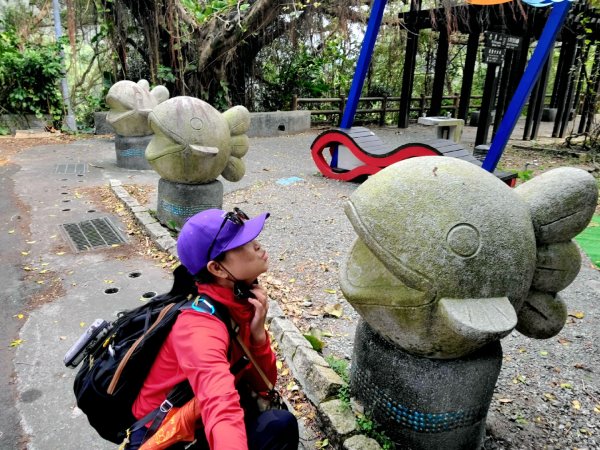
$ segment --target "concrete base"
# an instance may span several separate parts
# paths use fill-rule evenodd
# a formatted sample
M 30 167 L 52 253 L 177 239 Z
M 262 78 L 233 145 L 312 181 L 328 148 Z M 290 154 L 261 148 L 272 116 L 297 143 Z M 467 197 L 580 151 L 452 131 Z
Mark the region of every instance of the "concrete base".
M 94 112 L 94 134 L 98 135 L 109 134 L 115 134 L 115 130 L 112 126 L 106 119 L 108 112 L 106 111 L 99 112 Z
M 220 181 L 216 180 L 210 183 L 197 185 L 170 182 L 161 178 L 158 185 L 158 193 L 157 216 L 158 220 L 165 226 L 181 228 L 188 218 L 203 210 L 214 208 L 222 209 L 223 199 L 223 185 Z
M 466 357 L 450 360 L 437 360 L 413 356 L 401 350 L 381 337 L 361 318 L 356 331 L 351 372 L 351 392 L 375 418 L 387 435 L 402 449 L 437 449 L 452 450 L 481 448 L 485 432 L 485 420 L 502 363 L 502 350 L 499 342 L 492 343 L 479 351 Z
M 0 128 L 7 128 L 12 135 L 18 130 L 37 129 L 44 130 L 46 126 L 52 125 L 53 121 L 51 115 L 45 115 L 38 119 L 35 115 L 29 114 L 25 115 L 13 114 L 0 114 Z
M 145 157 L 145 150 L 154 135 L 134 137 L 128 136 L 122 136 L 117 134 L 115 137 L 115 143 L 117 166 L 125 169 L 148 170 L 152 170 L 152 168 Z
M 251 121 L 250 128 L 247 134 L 250 137 L 266 137 L 286 135 L 303 132 L 309 130 L 311 125 L 310 111 L 277 111 L 275 112 L 265 112 L 251 113 Z

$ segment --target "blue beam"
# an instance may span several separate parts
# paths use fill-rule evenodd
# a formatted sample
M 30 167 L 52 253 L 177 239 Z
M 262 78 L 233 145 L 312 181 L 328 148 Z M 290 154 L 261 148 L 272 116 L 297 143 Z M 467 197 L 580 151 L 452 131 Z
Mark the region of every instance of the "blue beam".
M 529 63 L 504 116 L 499 126 L 496 134 L 491 144 L 490 149 L 482 165 L 485 170 L 491 172 L 495 170 L 527 99 L 531 92 L 534 85 L 539 77 L 555 41 L 558 33 L 566 18 L 571 5 L 571 1 L 562 1 L 553 5 L 548 19 Z
M 374 0 L 362 46 L 348 98 L 340 125 L 341 128 L 350 128 L 352 126 L 366 75 L 370 64 L 376 39 L 378 34 L 387 0 Z

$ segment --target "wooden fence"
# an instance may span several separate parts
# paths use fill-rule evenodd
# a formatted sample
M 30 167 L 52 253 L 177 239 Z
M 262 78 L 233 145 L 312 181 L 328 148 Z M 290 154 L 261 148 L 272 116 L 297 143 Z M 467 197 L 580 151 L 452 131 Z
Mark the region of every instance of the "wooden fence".
M 344 96 L 329 98 L 300 98 L 294 95 L 292 99 L 291 110 L 310 110 L 312 116 L 325 116 L 325 120 L 314 120 L 314 122 L 324 122 L 333 123 L 336 118 L 339 123 L 348 98 Z M 379 126 L 383 126 L 386 122 L 386 116 L 399 112 L 400 97 L 361 97 L 356 113 L 357 117 L 362 116 L 358 121 L 369 122 L 378 122 Z M 432 96 L 423 96 L 411 98 L 410 113 L 416 113 L 416 117 L 420 117 L 428 113 Z M 453 117 L 457 116 L 460 97 L 458 93 L 453 95 L 442 97 L 441 116 L 449 113 Z M 472 96 L 470 104 L 471 108 L 478 108 L 481 104 L 482 96 Z

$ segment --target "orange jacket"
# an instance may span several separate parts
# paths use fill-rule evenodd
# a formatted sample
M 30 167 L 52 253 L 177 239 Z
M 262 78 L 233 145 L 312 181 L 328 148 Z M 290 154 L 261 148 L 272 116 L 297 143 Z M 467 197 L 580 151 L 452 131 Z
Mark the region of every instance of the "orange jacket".
M 173 387 L 187 378 L 198 401 L 200 414 L 210 448 L 222 450 L 239 450 L 248 449 L 243 413 L 236 385 L 242 380 L 259 393 L 268 389 L 251 363 L 235 376 L 230 373 L 230 367 L 244 355 L 241 348 L 231 341 L 227 328 L 221 320 L 211 315 L 185 309 L 179 316 L 161 349 L 132 408 L 133 415 L 139 420 L 161 404 Z M 255 309 L 247 300 L 237 300 L 230 289 L 212 284 L 199 286 L 199 292 L 207 294 L 211 298 L 226 306 L 231 316 L 240 327 L 239 335 L 271 382 L 275 384 L 277 374 L 275 356 L 271 350 L 268 335 L 265 343 L 259 346 L 251 345 L 249 324 Z

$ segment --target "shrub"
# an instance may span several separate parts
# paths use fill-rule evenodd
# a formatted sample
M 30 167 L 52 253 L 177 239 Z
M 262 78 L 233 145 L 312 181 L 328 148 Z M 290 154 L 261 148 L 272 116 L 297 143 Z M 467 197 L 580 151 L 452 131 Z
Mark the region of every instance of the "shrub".
M 16 35 L 11 29 L 0 32 L 0 104 L 8 113 L 23 114 L 34 114 L 39 117 L 45 114 L 50 114 L 56 122 L 62 117 L 62 98 L 59 88 L 60 81 L 63 76 L 60 53 L 61 43 L 54 43 L 36 44 L 19 41 Z

